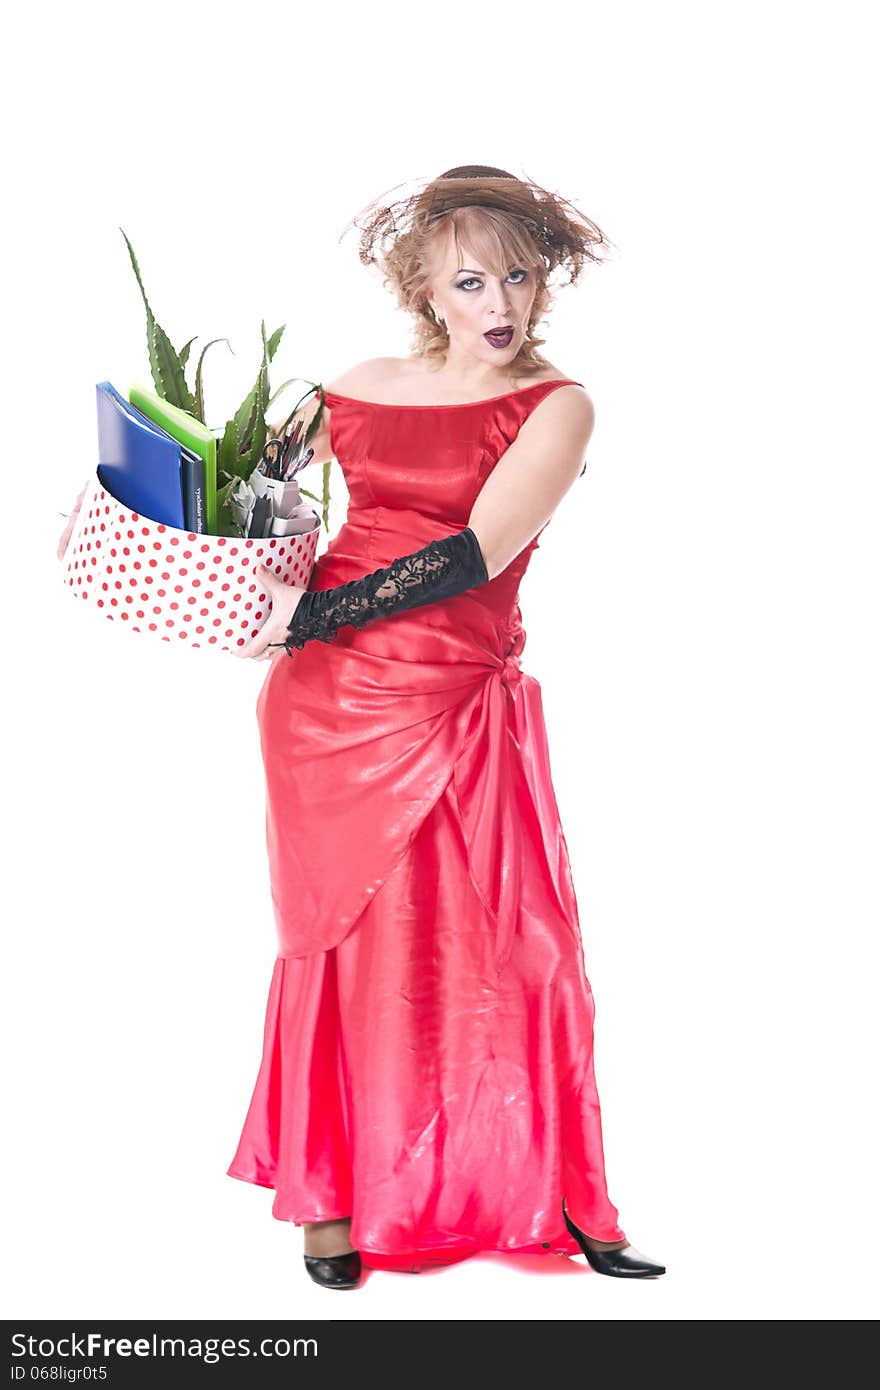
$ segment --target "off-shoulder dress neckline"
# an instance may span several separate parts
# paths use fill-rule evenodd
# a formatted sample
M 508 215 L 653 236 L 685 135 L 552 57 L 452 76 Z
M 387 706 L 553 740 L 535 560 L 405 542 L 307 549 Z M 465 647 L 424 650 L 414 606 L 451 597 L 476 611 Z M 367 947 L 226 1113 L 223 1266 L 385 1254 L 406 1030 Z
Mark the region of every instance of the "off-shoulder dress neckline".
M 469 402 L 428 404 L 403 404 L 371 401 L 353 397 L 329 390 L 324 392 L 325 397 L 338 399 L 359 405 L 395 410 L 450 410 L 470 408 L 493 403 L 516 396 L 522 395 L 539 387 L 560 384 L 583 384 L 569 378 L 553 378 L 533 383 L 529 386 L 521 388 L 493 397 Z

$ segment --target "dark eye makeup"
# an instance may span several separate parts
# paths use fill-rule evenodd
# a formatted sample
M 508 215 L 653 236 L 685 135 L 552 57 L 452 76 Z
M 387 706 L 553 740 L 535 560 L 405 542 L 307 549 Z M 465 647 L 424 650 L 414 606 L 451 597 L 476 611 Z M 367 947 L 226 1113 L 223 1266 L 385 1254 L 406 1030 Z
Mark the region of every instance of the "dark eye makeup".
M 480 283 L 476 277 L 470 276 L 465 279 L 457 283 L 456 288 L 463 289 L 468 283 Z M 509 273 L 508 279 L 510 275 L 519 275 L 525 278 L 529 275 L 527 270 L 520 268 L 516 268 Z M 515 283 L 522 284 L 522 279 Z

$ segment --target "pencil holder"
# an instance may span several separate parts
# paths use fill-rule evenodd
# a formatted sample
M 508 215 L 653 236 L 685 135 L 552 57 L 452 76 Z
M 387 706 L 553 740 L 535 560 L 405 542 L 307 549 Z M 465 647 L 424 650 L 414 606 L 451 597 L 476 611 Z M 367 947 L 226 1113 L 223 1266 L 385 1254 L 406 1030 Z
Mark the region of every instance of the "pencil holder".
M 237 650 L 259 632 L 270 611 L 269 595 L 256 577 L 256 565 L 263 564 L 283 582 L 307 589 L 319 541 L 320 519 L 316 512 L 314 529 L 300 534 L 262 538 L 222 537 L 189 532 L 149 520 L 127 508 L 112 495 L 96 471 L 84 494 L 80 510 L 61 562 L 63 581 L 76 599 L 131 630 L 173 642 L 222 651 Z

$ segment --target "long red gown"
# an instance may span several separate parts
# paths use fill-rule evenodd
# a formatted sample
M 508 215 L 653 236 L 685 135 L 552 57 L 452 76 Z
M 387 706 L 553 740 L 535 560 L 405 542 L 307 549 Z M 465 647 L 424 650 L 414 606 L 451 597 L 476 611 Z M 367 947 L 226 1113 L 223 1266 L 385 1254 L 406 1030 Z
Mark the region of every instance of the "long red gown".
M 229 1176 L 275 1189 L 272 1216 L 295 1224 L 351 1216 L 351 1240 L 367 1266 L 411 1271 L 484 1251 L 579 1253 L 563 1222 L 562 1198 L 578 1227 L 601 1241 L 626 1239 L 606 1189 L 600 1110 L 593 1065 L 593 998 L 586 971 L 569 859 L 552 783 L 540 686 L 519 664 L 525 638 L 517 598 L 537 537 L 499 575 L 466 593 L 382 619 L 272 659 L 256 705 L 266 778 L 266 835 L 279 948 L 269 989 L 261 1065 Z M 347 520 L 315 566 L 309 588 L 323 590 L 357 578 L 464 526 L 486 478 L 531 412 L 564 378 L 482 401 L 446 406 L 382 405 L 327 392 L 333 452 L 344 471 L 350 497 Z

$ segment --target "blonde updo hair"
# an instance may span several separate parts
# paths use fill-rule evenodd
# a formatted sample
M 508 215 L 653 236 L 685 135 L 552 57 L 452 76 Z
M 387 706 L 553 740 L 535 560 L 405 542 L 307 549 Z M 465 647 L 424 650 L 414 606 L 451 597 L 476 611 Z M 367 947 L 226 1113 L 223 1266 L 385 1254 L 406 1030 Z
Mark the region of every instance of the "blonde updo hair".
M 523 376 L 539 373 L 550 364 L 536 351 L 545 341 L 535 330 L 553 302 L 549 280 L 556 268 L 568 269 L 567 284 L 575 284 L 587 262 L 600 263 L 611 244 L 597 225 L 562 198 L 535 183 L 490 166 L 472 165 L 450 169 L 413 194 L 386 203 L 386 194 L 366 206 L 345 228 L 343 236 L 354 226 L 360 231 L 359 258 L 364 265 L 376 267 L 397 297 L 398 305 L 414 317 L 413 351 L 435 368 L 444 365 L 450 340 L 445 327 L 436 318 L 427 300 L 439 236 L 451 235 L 460 254 L 464 239 L 488 270 L 502 278 L 515 266 L 536 270 L 537 286 L 524 343 L 510 367 Z

